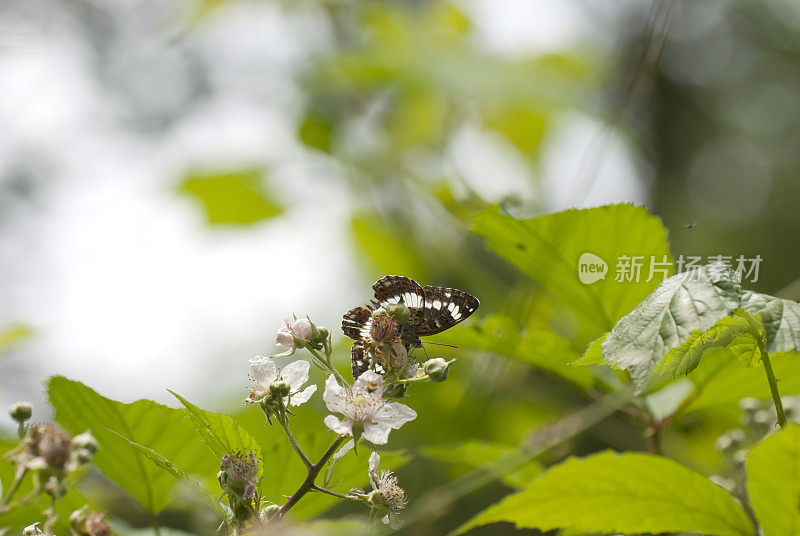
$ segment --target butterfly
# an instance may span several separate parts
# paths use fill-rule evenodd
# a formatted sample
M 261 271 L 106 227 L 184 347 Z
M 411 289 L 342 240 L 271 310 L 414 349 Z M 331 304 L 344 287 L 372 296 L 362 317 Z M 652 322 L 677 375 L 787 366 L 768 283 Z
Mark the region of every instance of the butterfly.
M 342 329 L 346 336 L 356 341 L 351 350 L 351 363 L 355 379 L 369 367 L 369 357 L 365 341 L 369 341 L 373 322 L 373 312 L 379 308 L 391 304 L 403 303 L 409 310 L 410 318 L 399 325 L 399 336 L 406 349 L 413 349 L 421 346 L 420 336 L 427 336 L 439 333 L 459 323 L 471 315 L 478 307 L 480 303 L 477 298 L 466 292 L 457 289 L 432 286 L 424 286 L 405 276 L 386 275 L 373 285 L 374 297 L 369 304 L 353 308 L 343 316 Z

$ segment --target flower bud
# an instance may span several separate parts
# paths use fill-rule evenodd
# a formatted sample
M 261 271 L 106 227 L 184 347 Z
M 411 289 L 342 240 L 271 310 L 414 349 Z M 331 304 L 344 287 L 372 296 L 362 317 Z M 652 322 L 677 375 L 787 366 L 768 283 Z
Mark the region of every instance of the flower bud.
M 98 441 L 88 431 L 73 437 L 72 442 L 73 447 L 77 449 L 84 449 L 88 451 L 92 454 L 96 453 L 99 447 Z
M 410 317 L 410 311 L 407 306 L 403 303 L 396 303 L 392 304 L 389 304 L 385 306 L 386 313 L 391 316 L 399 323 L 403 323 L 408 321 Z
M 746 438 L 745 432 L 740 429 L 735 429 L 727 432 L 718 438 L 715 444 L 715 448 L 720 452 L 726 454 L 730 454 L 742 447 L 743 444 Z
M 423 364 L 423 371 L 429 376 L 432 381 L 439 382 L 445 381 L 449 374 L 449 368 L 451 363 L 441 358 L 434 358 L 427 361 Z
M 388 314 L 387 310 L 383 307 L 379 307 L 373 311 L 372 316 L 373 318 L 381 316 L 388 316 Z
M 88 505 L 74 511 L 70 514 L 69 521 L 71 526 L 75 532 L 81 533 L 83 530 L 85 522 L 87 517 Z
M 317 329 L 317 335 L 320 342 L 327 340 L 329 337 L 330 333 L 327 327 L 323 326 L 318 326 Z
M 270 504 L 265 506 L 260 510 L 259 517 L 262 522 L 266 522 L 276 515 L 280 509 L 280 506 L 276 504 Z
M 86 465 L 92 462 L 94 457 L 94 453 L 88 449 L 84 448 L 79 448 L 74 451 L 75 461 L 80 465 Z
M 290 391 L 290 386 L 286 382 L 282 381 L 277 381 L 270 384 L 269 388 L 272 395 L 277 399 L 281 399 L 284 397 L 289 395 Z
M 770 411 L 764 410 L 759 410 L 753 414 L 750 426 L 751 430 L 757 435 L 762 435 L 768 432 L 770 428 L 776 419 Z
M 756 398 L 748 397 L 749 398 L 744 398 L 739 401 L 739 407 L 742 412 L 749 413 L 753 413 L 758 410 L 761 406 L 761 402 Z
M 27 402 L 18 402 L 10 406 L 9 411 L 10 416 L 16 421 L 21 424 L 30 419 L 31 418 L 33 409 L 31 404 Z

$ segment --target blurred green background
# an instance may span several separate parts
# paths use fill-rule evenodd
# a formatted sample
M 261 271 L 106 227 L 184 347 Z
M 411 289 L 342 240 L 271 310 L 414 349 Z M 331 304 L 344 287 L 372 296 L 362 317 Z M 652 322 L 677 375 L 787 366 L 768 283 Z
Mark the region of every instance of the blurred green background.
M 404 274 L 426 284 L 460 287 L 481 298 L 482 306 L 467 325 L 439 337 L 463 348 L 427 347 L 428 354 L 460 358 L 448 382 L 415 388 L 409 401 L 421 417 L 392 435 L 393 447 L 407 448 L 411 460 L 398 471 L 412 501 L 404 534 L 443 535 L 550 462 L 604 448 L 647 449 L 642 427 L 623 415 L 613 416 L 505 478 L 451 499 L 440 488 L 456 476 L 486 464 L 532 431 L 591 401 L 584 391 L 592 377 L 563 365 L 578 356 L 597 333 L 569 315 L 565 303 L 487 248 L 484 238 L 470 230 L 476 214 L 499 204 L 502 211 L 524 218 L 570 208 L 629 201 L 646 206 L 668 229 L 672 256 L 762 256 L 759 278 L 750 288 L 800 300 L 800 249 L 794 236 L 800 226 L 800 91 L 800 8 L 790 0 L 610 2 L 487 1 L 270 1 L 220 0 L 108 3 L 90 0 L 12 0 L 0 6 L 0 378 L 0 402 L 27 398 L 37 402 L 37 418 L 48 418 L 40 383 L 55 372 L 83 381 L 110 397 L 127 401 L 146 396 L 168 403 L 167 387 L 215 411 L 230 411 L 255 434 L 263 429 L 260 411 L 242 407 L 249 356 L 274 353 L 273 335 L 285 313 L 310 314 L 314 321 L 337 329 L 342 312 L 370 297 L 370 284 L 385 273 Z M 735 404 L 695 412 L 676 424 L 664 441 L 669 454 L 705 472 L 722 471 L 712 441 L 739 419 Z M 132 527 L 147 525 L 143 512 L 95 475 L 85 493 Z M 204 534 L 210 523 L 191 500 L 180 496 L 162 516 L 163 525 Z M 507 342 L 515 334 L 545 330 L 572 334 L 560 341 Z M 295 428 L 320 426 L 324 409 L 316 396 L 312 409 L 302 408 Z M 434 490 L 443 501 L 423 510 L 413 502 Z M 497 524 L 469 534 L 526 534 Z M 337 331 L 341 367 L 346 368 L 347 344 Z M 359 512 L 342 505 L 325 514 L 330 518 Z

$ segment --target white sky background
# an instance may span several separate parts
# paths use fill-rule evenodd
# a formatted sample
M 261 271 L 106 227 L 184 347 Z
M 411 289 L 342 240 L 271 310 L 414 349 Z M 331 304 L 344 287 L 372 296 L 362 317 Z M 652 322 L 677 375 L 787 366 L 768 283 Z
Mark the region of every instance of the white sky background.
M 143 127 L 131 113 L 131 102 L 146 117 L 163 117 L 192 99 L 192 63 L 164 44 L 176 36 L 155 30 L 152 43 L 136 38 L 139 30 L 151 31 L 166 16 L 158 1 L 138 0 L 121 4 L 118 22 L 130 17 L 130 35 L 109 52 L 112 68 L 99 80 L 96 59 L 72 15 L 60 12 L 57 1 L 18 0 L 0 20 L 0 188 L 9 188 L 21 169 L 36 183 L 32 198 L 15 198 L 14 206 L 0 205 L 0 324 L 18 321 L 33 325 L 38 335 L 18 352 L 0 360 L 0 403 L 3 407 L 21 397 L 41 402 L 41 382 L 50 374 L 66 374 L 122 401 L 146 397 L 169 403 L 164 388 L 180 391 L 194 400 L 219 400 L 246 386 L 248 357 L 275 352 L 274 333 L 285 313 L 309 314 L 318 322 L 336 328 L 343 310 L 368 298 L 369 287 L 353 258 L 348 232 L 349 206 L 335 167 L 304 151 L 295 139 L 295 119 L 301 104 L 293 80 L 305 59 L 324 47 L 329 35 L 323 19 L 315 13 L 282 12 L 278 3 L 237 1 L 187 36 L 189 53 L 208 66 L 203 102 L 159 129 Z M 196 205 L 173 194 L 174 183 L 187 168 L 202 163 L 239 165 L 244 162 L 270 165 L 272 187 L 292 210 L 276 221 L 242 229 L 208 229 Z M 494 54 L 514 55 L 552 49 L 600 37 L 577 3 L 540 0 L 470 0 L 462 3 L 478 27 L 476 42 Z M 486 196 L 501 196 L 529 181 L 510 148 L 468 128 L 453 141 L 452 154 L 467 179 Z M 578 179 L 577 164 L 603 127 L 588 117 L 570 116 L 545 145 L 543 194 L 553 210 L 569 205 Z M 604 144 L 597 178 L 580 205 L 627 200 L 644 202 L 647 192 L 622 141 L 613 137 Z M 496 181 L 499 165 L 505 180 Z

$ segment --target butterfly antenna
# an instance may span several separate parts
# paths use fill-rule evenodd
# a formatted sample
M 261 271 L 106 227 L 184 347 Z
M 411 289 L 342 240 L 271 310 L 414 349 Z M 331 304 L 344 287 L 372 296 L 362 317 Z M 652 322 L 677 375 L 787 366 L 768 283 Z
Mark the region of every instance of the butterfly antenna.
M 444 346 L 458 349 L 459 347 L 455 345 L 448 344 L 442 343 L 433 342 L 429 341 L 424 341 L 425 344 L 429 344 L 441 346 Z

